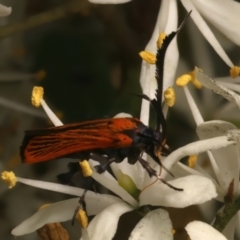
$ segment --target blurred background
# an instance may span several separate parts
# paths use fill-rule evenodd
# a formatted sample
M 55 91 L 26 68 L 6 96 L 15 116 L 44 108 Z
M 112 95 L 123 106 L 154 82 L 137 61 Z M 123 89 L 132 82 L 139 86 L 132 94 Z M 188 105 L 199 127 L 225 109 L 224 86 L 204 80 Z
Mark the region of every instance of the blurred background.
M 130 93 L 141 93 L 139 81 L 141 62 L 138 53 L 144 49 L 151 36 L 161 2 L 160 0 L 134 0 L 126 4 L 118 5 L 94 5 L 85 0 L 78 1 L 50 0 L 20 0 L 16 1 L 1 1 L 1 3 L 12 7 L 13 11 L 10 16 L 0 18 L 0 158 L 0 170 L 13 170 L 18 176 L 56 182 L 56 175 L 67 171 L 67 162 L 59 160 L 40 164 L 32 166 L 21 164 L 19 156 L 19 148 L 25 130 L 47 127 L 52 125 L 41 108 L 37 109 L 31 106 L 31 90 L 34 85 L 44 86 L 45 92 L 44 98 L 47 102 L 64 123 L 111 117 L 120 112 L 129 113 L 135 117 L 139 117 L 141 106 L 141 100 Z M 10 233 L 12 229 L 22 221 L 33 214 L 41 205 L 65 199 L 69 197 L 59 193 L 50 192 L 18 184 L 13 190 L 8 190 L 5 184 L 0 181 L 0 239 L 15 239 Z M 189 20 L 177 39 L 180 51 L 180 62 L 176 77 L 191 70 L 197 65 L 202 68 L 212 77 L 228 76 L 230 70 L 204 39 L 193 22 Z M 168 120 L 168 143 L 173 150 L 196 139 L 195 128 L 191 115 L 184 114 L 189 109 L 181 89 L 177 89 L 177 104 L 170 110 Z M 231 43 L 225 36 L 214 30 L 218 38 L 234 63 L 239 64 L 240 49 Z M 72 227 L 69 223 L 64 223 L 72 239 L 78 239 L 81 234 L 77 223 Z M 17 238 L 21 240 L 39 239 L 36 233 Z M 183 19 L 187 13 L 179 2 L 179 20 Z M 211 119 L 214 113 L 203 110 L 204 119 Z M 179 216 L 179 222 L 183 210 L 171 210 L 174 217 Z M 201 102 L 202 93 L 192 88 L 196 98 Z M 201 218 L 201 213 L 194 207 L 195 215 L 191 217 Z M 178 229 L 181 236 L 182 230 L 180 225 Z M 124 236 L 115 239 L 128 239 Z M 199 108 L 204 109 L 206 105 Z

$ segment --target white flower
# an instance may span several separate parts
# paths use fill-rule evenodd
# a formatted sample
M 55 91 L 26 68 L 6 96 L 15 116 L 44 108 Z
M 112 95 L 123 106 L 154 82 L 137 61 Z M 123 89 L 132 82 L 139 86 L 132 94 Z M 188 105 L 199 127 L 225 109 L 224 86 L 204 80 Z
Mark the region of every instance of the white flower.
M 225 197 L 229 195 L 230 198 L 235 198 L 239 196 L 240 187 L 239 180 L 240 158 L 239 147 L 240 133 L 237 127 L 230 123 L 225 121 L 215 120 L 204 122 L 199 110 L 193 99 L 187 86 L 183 86 L 193 117 L 197 126 L 197 133 L 200 139 L 206 139 L 205 141 L 213 138 L 213 137 L 217 138 L 226 137 L 230 140 L 235 140 L 236 144 L 215 150 L 208 151 L 208 156 L 214 173 L 213 177 L 209 176 L 207 172 L 199 166 L 197 164 L 193 169 L 178 163 L 178 167 L 182 169 L 181 171 L 176 168 L 173 172 L 177 175 L 181 172 L 181 176 L 185 174 L 191 174 L 193 173 L 208 177 L 213 181 L 216 186 L 218 195 L 217 200 L 223 202 Z M 196 78 L 200 81 L 202 85 L 227 99 L 229 101 L 233 103 L 240 109 L 240 96 L 220 83 L 211 79 L 196 68 Z M 229 225 L 235 226 L 237 218 L 233 218 L 227 226 L 231 228 Z M 231 183 L 233 187 L 231 191 Z M 235 229 L 232 226 L 232 231 Z M 231 239 L 233 238 L 229 237 L 227 238 Z M 166 162 L 165 165 L 169 163 Z
M 146 189 L 140 193 L 140 192 L 155 179 L 150 178 L 146 171 L 139 171 L 139 167 L 137 164 L 133 165 L 129 165 L 125 159 L 121 164 L 112 163 L 111 167 L 114 174 L 115 178 L 107 172 L 100 174 L 94 171 L 92 177 L 119 197 L 114 197 L 110 195 L 102 194 L 95 194 L 94 192 L 88 191 L 86 195 L 87 210 L 89 215 L 96 215 L 93 221 L 94 226 L 102 226 L 103 219 L 99 216 L 105 215 L 105 211 L 109 212 L 108 206 L 116 215 L 113 219 L 112 215 L 106 214 L 104 222 L 109 222 L 117 227 L 118 220 L 121 215 L 127 211 L 131 211 L 141 206 L 146 204 L 159 206 L 184 207 L 194 204 L 200 204 L 209 200 L 217 196 L 214 184 L 211 180 L 205 177 L 194 175 L 187 176 L 169 181 L 174 187 L 183 188 L 185 191 L 175 191 L 159 181 Z M 72 199 L 53 204 L 39 211 L 15 228 L 11 233 L 17 236 L 32 232 L 47 223 L 70 220 L 72 218 L 74 210 L 74 201 L 77 205 L 77 199 Z M 170 162 L 169 167 L 186 155 L 190 155 L 216 148 L 220 148 L 226 146 L 234 144 L 236 141 L 230 141 L 225 137 L 217 137 L 212 139 L 192 143 L 175 151 L 168 156 Z M 51 183 L 40 181 L 25 179 L 18 177 L 19 182 L 36 187 L 78 196 L 83 194 L 84 189 L 66 186 L 59 184 Z M 62 125 L 61 121 L 56 117 L 42 98 L 41 103 L 48 115 L 55 125 Z M 95 237 L 91 223 L 86 233 L 91 235 L 91 239 Z M 109 237 L 114 236 L 116 227 L 112 231 L 107 233 Z M 90 160 L 92 167 L 98 163 Z M 66 209 L 63 212 L 58 210 L 62 208 Z M 106 239 L 103 232 L 102 239 Z M 156 169 L 160 169 L 157 163 Z M 139 196 L 139 200 L 134 196 Z M 100 211 L 102 215 L 97 215 Z M 164 171 L 163 176 L 167 175 Z M 139 194 L 135 195 L 136 191 Z M 122 117 L 124 115 L 117 115 Z
M 191 239 L 196 240 L 210 240 L 214 239 L 219 240 L 227 240 L 227 238 L 222 234 L 211 226 L 203 222 L 199 221 L 192 221 L 194 222 L 190 222 L 185 228 L 187 232 Z
M 11 7 L 7 7 L 1 4 L 0 5 L 0 17 L 4 17 L 10 15 L 12 11 L 12 8 Z

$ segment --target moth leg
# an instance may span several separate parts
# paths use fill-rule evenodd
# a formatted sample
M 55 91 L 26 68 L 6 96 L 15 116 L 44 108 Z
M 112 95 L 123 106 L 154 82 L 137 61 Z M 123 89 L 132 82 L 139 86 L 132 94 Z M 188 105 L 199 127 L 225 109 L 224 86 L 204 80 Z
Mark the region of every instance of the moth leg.
M 79 199 L 79 204 L 76 208 L 74 212 L 74 214 L 72 218 L 71 224 L 74 225 L 75 221 L 75 220 L 80 209 L 82 206 L 82 209 L 86 212 L 86 216 L 87 214 L 86 205 L 85 198 L 87 191 L 86 189 L 85 189 L 82 195 Z
M 158 177 L 157 173 L 149 164 L 149 163 L 139 156 L 138 159 L 138 160 L 146 171 L 147 171 L 150 177 L 154 176 Z
M 106 159 L 108 160 L 104 163 L 102 163 L 94 167 L 99 174 L 100 172 L 100 174 L 106 171 L 109 166 L 113 161 L 114 163 L 116 159 L 114 158 L 110 158 L 112 159 Z
M 148 173 L 150 177 L 154 176 L 163 183 L 167 185 L 169 187 L 175 190 L 176 191 L 183 191 L 183 189 L 179 188 L 177 188 L 173 186 L 167 182 L 162 178 L 159 177 L 161 176 L 158 176 L 157 172 L 152 168 L 151 167 L 148 162 L 143 159 L 142 159 L 139 155 L 138 160 L 141 164 L 143 167 L 144 168 L 145 168 Z

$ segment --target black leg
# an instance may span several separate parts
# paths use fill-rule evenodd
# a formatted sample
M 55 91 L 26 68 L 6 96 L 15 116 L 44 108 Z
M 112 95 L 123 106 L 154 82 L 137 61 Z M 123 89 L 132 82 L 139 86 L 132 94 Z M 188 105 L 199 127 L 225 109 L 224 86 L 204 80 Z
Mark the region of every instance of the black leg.
M 145 168 L 148 173 L 150 177 L 154 176 L 163 183 L 167 185 L 169 187 L 177 191 L 183 191 L 183 189 L 177 188 L 166 182 L 164 179 L 160 178 L 160 176 L 158 176 L 156 171 L 152 168 L 150 166 L 148 162 L 143 159 L 142 159 L 139 155 L 138 160 L 141 164 L 143 167 L 144 168 Z
M 138 160 L 141 164 L 143 167 L 144 168 L 145 168 L 151 178 L 153 176 L 158 177 L 157 173 L 154 169 L 150 167 L 149 163 L 143 159 L 142 159 L 139 155 Z
M 101 174 L 102 173 L 106 171 L 110 164 L 116 160 L 117 159 L 113 158 L 111 159 L 107 159 L 105 163 L 102 163 L 96 166 L 95 167 L 96 171 Z
M 79 200 L 79 204 L 76 208 L 74 212 L 74 213 L 71 224 L 74 225 L 76 217 L 80 208 L 82 207 L 82 208 L 86 213 L 87 215 L 86 205 L 85 198 L 87 191 L 88 190 L 84 190 L 83 194 L 82 195 Z

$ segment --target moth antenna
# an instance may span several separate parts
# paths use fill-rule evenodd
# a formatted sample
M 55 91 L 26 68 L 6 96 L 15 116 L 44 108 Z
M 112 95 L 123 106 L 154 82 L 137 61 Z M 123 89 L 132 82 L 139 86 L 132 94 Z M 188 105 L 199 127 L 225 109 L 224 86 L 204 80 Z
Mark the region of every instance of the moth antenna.
M 156 98 L 151 101 L 152 104 L 157 114 L 157 123 L 156 130 L 159 131 L 162 125 L 162 132 L 163 138 L 166 138 L 166 122 L 165 118 L 161 109 L 162 101 L 163 84 L 164 66 L 164 62 L 167 49 L 171 42 L 174 38 L 184 26 L 191 13 L 191 10 L 184 19 L 176 31 L 171 33 L 164 38 L 161 48 L 158 49 L 156 56 L 156 72 L 155 76 L 157 81 L 158 87 L 156 91 L 155 96 Z

